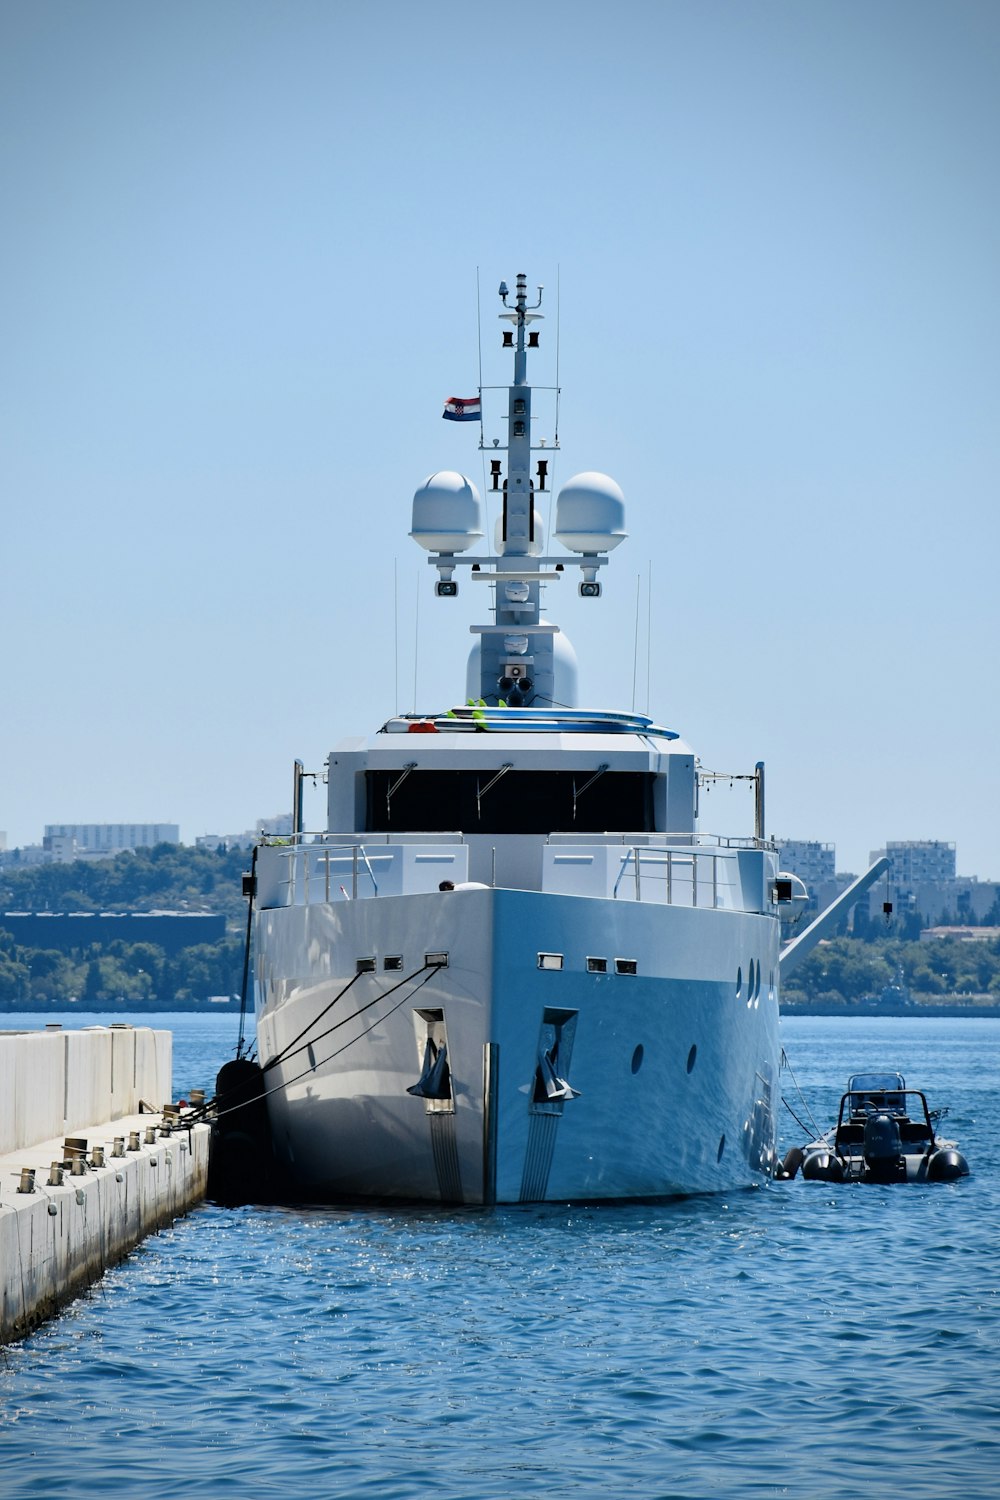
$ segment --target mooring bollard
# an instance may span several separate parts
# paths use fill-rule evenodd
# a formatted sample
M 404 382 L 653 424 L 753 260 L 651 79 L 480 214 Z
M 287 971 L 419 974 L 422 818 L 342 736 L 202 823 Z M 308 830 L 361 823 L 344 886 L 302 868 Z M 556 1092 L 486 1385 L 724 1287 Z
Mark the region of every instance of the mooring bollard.
M 20 1193 L 33 1193 L 35 1190 L 35 1168 L 23 1167 L 20 1172 L 20 1181 L 17 1191 Z
M 53 1187 L 63 1185 L 63 1177 L 64 1169 L 62 1161 L 53 1161 L 50 1166 L 50 1174 L 48 1180 L 47 1185 Z

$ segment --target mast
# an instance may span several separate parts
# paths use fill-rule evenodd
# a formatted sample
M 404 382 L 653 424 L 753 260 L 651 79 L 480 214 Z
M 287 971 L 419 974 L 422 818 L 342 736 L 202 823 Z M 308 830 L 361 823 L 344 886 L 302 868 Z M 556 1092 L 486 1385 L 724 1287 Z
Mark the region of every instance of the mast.
M 462 556 L 483 536 L 480 500 L 474 484 L 461 474 L 446 470 L 431 476 L 414 497 L 412 538 L 433 554 L 428 560 L 438 571 L 437 596 L 453 599 L 457 594 L 456 567 L 470 566 L 472 580 L 491 584 L 495 591 L 493 623 L 469 627 L 479 640 L 470 657 L 466 696 L 513 708 L 530 706 L 572 708 L 576 702 L 576 662 L 572 647 L 558 626 L 541 618 L 541 587 L 562 580 L 567 564 L 581 567 L 580 596 L 599 598 L 598 570 L 608 563 L 608 552 L 624 539 L 624 498 L 614 481 L 596 472 L 581 473 L 564 485 L 556 502 L 555 539 L 577 557 L 542 556 L 543 535 L 534 508 L 536 484 L 532 477 L 532 453 L 549 454 L 559 445 L 532 444 L 532 391 L 527 372 L 528 354 L 539 348 L 539 333 L 528 326 L 541 318 L 542 286 L 537 287 L 537 301 L 529 306 L 525 273 L 518 273 L 512 304 L 506 282 L 500 282 L 501 320 L 513 326 L 503 331 L 503 349 L 513 352 L 513 380 L 507 388 L 507 447 L 494 440 L 488 452 L 506 452 L 506 479 L 499 455 L 490 459 L 491 490 L 503 496 L 498 556 Z M 537 491 L 546 492 L 549 458 L 537 459 Z
M 541 306 L 543 288 L 538 286 L 538 300 L 529 311 L 527 306 L 526 277 L 520 272 L 516 279 L 515 311 L 499 315 L 515 323 L 514 379 L 508 394 L 508 446 L 507 479 L 504 485 L 503 518 L 503 551 L 505 555 L 527 555 L 535 537 L 533 506 L 534 487 L 531 481 L 531 388 L 527 381 L 526 327 L 531 313 Z M 506 308 L 508 294 L 505 282 L 501 284 L 499 296 Z M 538 337 L 535 333 L 532 345 L 537 348 Z
M 548 667 L 553 644 L 523 633 L 540 624 L 541 592 L 534 508 L 534 485 L 531 478 L 531 453 L 532 389 L 527 379 L 527 351 L 538 346 L 538 332 L 529 335 L 528 328 L 541 305 L 543 288 L 539 285 L 537 302 L 528 308 L 525 273 L 517 274 L 514 307 L 498 316 L 514 324 L 513 337 L 505 332 L 504 345 L 514 344 L 514 374 L 508 393 L 507 477 L 503 484 L 501 551 L 506 567 L 496 570 L 495 630 L 481 629 L 481 696 L 500 694 L 513 707 L 527 702 L 533 696 L 539 647 Z M 509 293 L 505 282 L 500 282 L 499 297 L 507 310 Z M 495 488 L 501 464 L 494 459 L 492 466 Z M 540 483 L 544 486 L 545 467 L 540 468 Z

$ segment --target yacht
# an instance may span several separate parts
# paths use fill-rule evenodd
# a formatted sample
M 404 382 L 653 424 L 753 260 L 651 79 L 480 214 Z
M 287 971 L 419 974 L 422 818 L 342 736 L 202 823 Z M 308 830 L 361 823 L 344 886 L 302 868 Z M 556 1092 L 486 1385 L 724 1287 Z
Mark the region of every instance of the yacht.
M 292 836 L 262 838 L 254 854 L 252 930 L 257 1043 L 276 1158 L 297 1189 L 315 1199 L 369 1198 L 471 1204 L 634 1199 L 730 1190 L 762 1181 L 774 1170 L 780 919 L 795 894 L 765 833 L 763 764 L 745 773 L 754 793 L 754 831 L 731 837 L 701 829 L 698 798 L 708 774 L 682 735 L 642 714 L 578 705 L 576 659 L 565 633 L 545 614 L 542 600 L 577 584 L 578 608 L 601 608 L 602 572 L 626 536 L 623 492 L 606 474 L 578 472 L 554 496 L 553 550 L 546 551 L 540 508 L 558 439 L 535 443 L 528 361 L 538 347 L 541 294 L 529 307 L 526 277 L 518 275 L 513 293 L 500 286 L 503 345 L 513 360 L 513 378 L 496 399 L 506 408 L 506 443 L 480 441 L 500 517 L 491 549 L 485 545 L 482 498 L 472 480 L 450 469 L 430 475 L 413 496 L 411 538 L 427 552 L 435 595 L 447 602 L 468 585 L 485 622 L 474 625 L 465 691 L 446 685 L 429 711 L 393 714 L 373 735 L 345 740 L 329 754 L 327 828 L 313 833 L 302 827 L 302 765 L 297 762 Z M 449 399 L 445 416 L 482 423 L 480 398 Z

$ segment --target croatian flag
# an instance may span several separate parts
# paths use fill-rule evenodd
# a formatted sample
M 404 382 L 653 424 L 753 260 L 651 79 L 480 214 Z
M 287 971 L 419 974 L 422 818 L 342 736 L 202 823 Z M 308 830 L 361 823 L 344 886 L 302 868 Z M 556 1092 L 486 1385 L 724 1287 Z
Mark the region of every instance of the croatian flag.
M 442 415 L 443 419 L 457 421 L 479 421 L 481 417 L 481 401 L 479 396 L 472 398 L 463 398 L 451 397 L 447 398 Z

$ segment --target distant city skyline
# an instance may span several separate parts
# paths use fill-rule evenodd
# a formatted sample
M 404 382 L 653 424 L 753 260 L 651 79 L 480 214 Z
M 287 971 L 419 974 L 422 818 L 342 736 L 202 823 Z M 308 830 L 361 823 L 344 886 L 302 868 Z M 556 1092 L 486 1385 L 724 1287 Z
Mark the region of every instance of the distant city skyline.
M 435 469 L 459 469 L 487 491 L 477 424 L 441 421 L 444 399 L 505 382 L 494 290 L 520 272 L 546 288 L 533 380 L 562 388 L 550 483 L 598 468 L 623 487 L 628 535 L 602 576 L 603 600 L 581 600 L 565 579 L 549 584 L 545 602 L 576 648 L 586 705 L 649 712 L 682 735 L 709 769 L 745 773 L 767 763 L 767 830 L 835 841 L 841 866 L 858 871 L 886 832 L 955 841 L 961 868 L 1000 879 L 1000 804 L 994 788 L 1000 702 L 988 685 L 1000 640 L 1000 427 L 1000 210 L 994 145 L 1000 137 L 1000 7 L 992 0 L 889 0 L 806 6 L 798 0 L 624 0 L 613 16 L 596 0 L 534 8 L 521 51 L 498 50 L 496 14 L 475 8 L 432 24 L 420 5 L 177 0 L 168 7 L 96 2 L 6 7 L 0 66 L 0 262 L 4 651 L 0 817 L 13 847 L 36 839 L 45 822 L 135 820 L 165 808 L 188 843 L 216 828 L 246 828 L 248 809 L 288 805 L 294 757 L 315 771 L 346 736 L 372 734 L 397 708 L 443 709 L 464 699 L 469 630 L 485 613 L 477 587 L 435 600 L 432 571 L 408 537 L 412 493 Z M 486 390 L 484 442 L 503 438 L 503 419 Z M 309 826 L 323 822 L 322 792 L 309 793 Z

